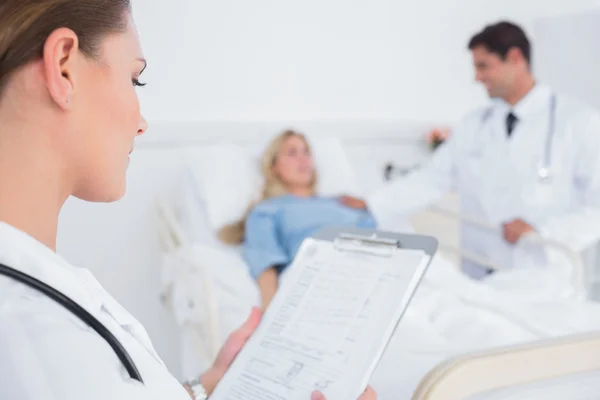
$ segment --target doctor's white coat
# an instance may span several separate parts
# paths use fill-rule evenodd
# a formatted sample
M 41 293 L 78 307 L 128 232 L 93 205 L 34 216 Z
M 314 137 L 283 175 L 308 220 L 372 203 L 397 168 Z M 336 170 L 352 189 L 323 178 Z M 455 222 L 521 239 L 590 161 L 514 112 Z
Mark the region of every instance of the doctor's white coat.
M 36 291 L 0 275 L 0 400 L 148 400 L 152 399 L 169 400 L 190 400 L 189 395 L 180 383 L 171 375 L 154 349 L 144 328 L 106 292 L 87 270 L 69 265 L 52 251 L 31 237 L 4 223 L 0 223 L 0 263 L 28 274 L 55 288 L 72 299 L 94 316 L 115 335 L 130 355 L 144 380 L 144 385 L 131 379 L 115 353 L 105 340 L 75 316 L 58 304 Z
M 550 133 L 552 91 L 547 85 L 537 84 L 512 110 L 519 120 L 510 138 L 506 132 L 506 116 L 511 109 L 508 104 L 496 100 L 490 107 L 471 113 L 453 132 L 451 138 L 436 150 L 431 160 L 421 169 L 386 186 L 367 198 L 368 207 L 379 221 L 394 214 L 408 214 L 434 203 L 450 190 L 457 190 L 461 199 L 461 213 L 494 224 L 501 228 L 502 224 L 519 218 L 533 226 L 543 237 L 557 239 L 578 252 L 593 244 L 600 237 L 600 115 L 589 107 L 563 95 L 556 94 L 555 129 Z M 508 244 L 500 235 L 465 224 L 461 229 L 462 248 L 500 265 L 513 266 L 515 259 L 515 246 Z M 551 136 L 549 154 L 551 181 L 542 183 L 537 173 L 544 162 L 549 136 Z M 485 275 L 483 270 L 474 265 L 463 263 L 463 267 L 475 278 Z

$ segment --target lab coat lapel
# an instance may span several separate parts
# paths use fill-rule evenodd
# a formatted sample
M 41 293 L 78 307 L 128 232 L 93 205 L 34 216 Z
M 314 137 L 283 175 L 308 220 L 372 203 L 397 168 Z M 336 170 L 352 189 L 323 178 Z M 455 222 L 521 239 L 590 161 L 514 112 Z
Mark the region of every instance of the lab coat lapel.
M 516 168 L 514 180 L 519 196 L 515 203 L 520 206 L 516 211 L 517 217 L 522 218 L 533 224 L 539 223 L 543 219 L 543 215 L 551 212 L 545 207 L 552 197 L 546 194 L 546 189 L 551 188 L 547 185 L 540 185 L 538 171 L 545 163 L 545 153 L 550 127 L 550 101 L 553 93 L 547 88 L 540 85 L 517 106 L 517 110 L 520 121 L 519 126 L 515 131 L 510 150 L 510 163 Z M 557 135 L 557 125 L 555 125 L 553 145 L 558 144 Z M 553 160 L 561 157 L 552 158 Z
M 507 182 L 506 189 L 510 196 L 506 198 L 507 200 L 507 207 L 505 216 L 505 222 L 520 218 L 524 218 L 523 200 L 522 196 L 524 187 L 530 183 L 530 179 L 529 175 L 535 162 L 536 140 L 535 124 L 525 116 L 518 115 L 519 121 L 513 132 L 511 137 L 506 141 L 506 157 L 504 161 Z
M 509 145 L 503 123 L 503 112 L 498 109 L 489 125 L 489 139 L 485 145 L 483 172 L 481 197 L 482 201 L 482 208 L 485 210 L 487 219 L 491 222 L 497 224 L 502 224 L 511 212 L 510 207 L 512 203 L 514 184 L 513 180 L 514 176 L 512 166 L 509 161 Z
M 101 303 L 82 287 L 75 273 L 75 269 L 50 249 L 26 234 L 7 224 L 0 223 L 0 244 L 2 248 L 0 262 L 12 268 L 22 272 L 52 287 L 73 300 L 87 311 L 93 315 L 99 310 Z
M 139 342 L 150 354 L 155 359 L 164 366 L 165 364 L 153 348 L 148 334 L 141 324 L 128 312 L 109 294 L 105 290 L 95 278 L 88 270 L 81 269 L 79 273 L 82 280 L 90 291 L 95 293 L 95 297 L 102 298 L 101 308 L 106 312 L 111 315 L 114 320 L 127 332 Z
M 103 309 L 110 314 L 121 327 L 130 334 L 159 362 L 164 366 L 163 362 L 153 348 L 148 335 L 139 322 L 118 304 L 101 286 L 88 270 L 70 265 L 54 252 L 33 238 L 5 223 L 0 223 L 0 245 L 2 249 L 0 253 L 0 263 L 27 274 L 52 287 L 73 300 L 92 315 L 97 315 Z M 84 322 L 74 317 L 74 322 L 88 328 Z
M 521 180 L 530 178 L 531 172 L 535 170 L 535 166 L 540 163 L 543 149 L 545 145 L 543 135 L 540 134 L 540 129 L 544 129 L 546 124 L 539 120 L 544 118 L 539 112 L 534 115 L 524 116 L 515 130 L 513 136 L 509 142 L 509 150 L 508 155 L 509 159 L 509 163 L 513 166 L 515 177 Z
M 121 325 L 121 327 L 137 340 L 148 352 L 151 356 L 157 360 L 161 365 L 165 366 L 163 361 L 153 347 L 151 341 L 147 332 L 142 325 L 117 302 L 111 298 L 109 300 L 104 302 L 103 305 L 104 309 Z
M 519 121 L 510 141 L 509 152 L 510 161 L 511 165 L 515 166 L 517 176 L 522 183 L 524 181 L 530 184 L 535 177 L 538 167 L 541 166 L 543 160 L 546 141 L 550 127 L 550 102 L 552 95 L 551 89 L 542 84 L 537 84 L 514 108 Z

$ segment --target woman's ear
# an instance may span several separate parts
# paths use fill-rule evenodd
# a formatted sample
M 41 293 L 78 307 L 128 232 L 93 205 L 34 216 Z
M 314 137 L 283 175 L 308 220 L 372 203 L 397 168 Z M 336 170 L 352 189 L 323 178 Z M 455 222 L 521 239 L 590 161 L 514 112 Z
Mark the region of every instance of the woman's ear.
M 72 100 L 75 84 L 75 78 L 79 53 L 79 44 L 77 35 L 71 29 L 65 28 L 59 28 L 50 34 L 45 43 L 43 51 L 43 63 L 45 84 L 51 97 L 54 101 L 61 109 L 66 110 L 70 109 L 72 104 Z

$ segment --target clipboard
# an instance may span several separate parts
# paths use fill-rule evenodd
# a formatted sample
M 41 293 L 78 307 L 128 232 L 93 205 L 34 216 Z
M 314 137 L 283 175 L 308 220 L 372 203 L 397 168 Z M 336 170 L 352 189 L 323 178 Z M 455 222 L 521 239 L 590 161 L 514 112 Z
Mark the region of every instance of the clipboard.
M 338 227 L 327 227 L 304 240 L 279 289 L 263 317 L 261 323 L 210 398 L 218 400 L 308 399 L 313 391 L 320 390 L 329 399 L 355 399 L 365 390 L 438 248 L 438 241 L 431 236 L 395 233 L 369 229 Z
M 403 307 L 399 312 L 398 318 L 391 331 L 387 334 L 388 338 L 382 344 L 374 358 L 371 366 L 362 381 L 361 386 L 363 391 L 367 386 L 395 332 L 400 324 L 403 316 L 410 303 L 430 264 L 431 260 L 438 250 L 439 243 L 436 238 L 426 235 L 397 233 L 372 229 L 327 227 L 317 232 L 312 236 L 314 239 L 332 242 L 337 251 L 369 254 L 376 257 L 388 257 L 392 251 L 406 249 L 423 251 L 426 256 L 421 264 L 414 266 L 413 278 L 405 295 Z
M 320 230 L 315 233 L 311 237 L 315 239 L 333 242 L 342 243 L 354 242 L 360 248 L 364 251 L 370 252 L 374 248 L 392 248 L 421 250 L 432 258 L 438 250 L 439 243 L 437 239 L 431 236 L 426 235 L 397 233 L 373 229 L 351 228 L 328 227 Z M 341 250 L 345 250 L 343 244 Z

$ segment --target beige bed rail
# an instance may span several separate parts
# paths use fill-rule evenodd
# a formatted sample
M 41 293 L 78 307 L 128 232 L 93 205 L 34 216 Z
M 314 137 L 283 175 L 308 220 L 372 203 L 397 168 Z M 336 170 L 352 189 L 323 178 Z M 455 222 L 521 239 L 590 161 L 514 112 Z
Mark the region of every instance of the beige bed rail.
M 534 244 L 559 252 L 567 258 L 572 266 L 571 277 L 573 287 L 584 297 L 586 292 L 585 265 L 581 254 L 577 253 L 561 242 L 544 238 L 536 233 L 530 233 L 523 237 L 523 240 L 529 243 Z M 502 233 L 498 227 L 487 222 L 437 206 L 432 206 L 427 209 L 433 213 L 457 220 L 501 235 Z M 492 262 L 484 257 L 474 254 L 462 249 L 440 243 L 440 250 L 457 255 L 462 258 L 467 259 L 487 268 L 495 270 L 507 269 L 507 266 L 497 264 Z
M 560 338 L 474 354 L 455 358 L 441 364 L 432 370 L 424 377 L 414 394 L 411 400 L 463 400 L 475 395 L 501 389 L 550 380 L 571 375 L 600 370 L 600 333 L 596 333 Z

